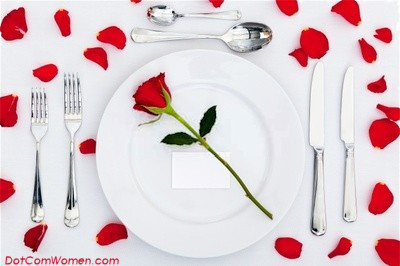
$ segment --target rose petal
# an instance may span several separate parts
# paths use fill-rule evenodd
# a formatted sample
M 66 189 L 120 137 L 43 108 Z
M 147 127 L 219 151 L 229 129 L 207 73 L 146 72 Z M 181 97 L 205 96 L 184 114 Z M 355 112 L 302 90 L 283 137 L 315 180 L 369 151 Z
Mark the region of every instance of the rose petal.
M 298 12 L 298 4 L 297 0 L 276 0 L 276 3 L 281 12 L 288 16 L 291 16 Z
M 67 10 L 63 9 L 60 9 L 55 13 L 54 18 L 60 30 L 62 36 L 66 37 L 70 35 L 71 34 L 70 21 L 69 13 Z
M 400 133 L 400 130 L 398 125 L 394 122 L 386 118 L 382 119 L 373 121 L 369 129 L 369 135 L 371 143 L 375 148 L 382 149 L 392 142 L 397 139 Z
M 96 141 L 93 139 L 88 139 L 79 144 L 79 149 L 82 154 L 94 154 L 96 151 Z
M 327 38 L 324 33 L 315 29 L 311 28 L 307 28 L 302 31 L 300 38 L 300 42 L 302 50 L 311 58 L 318 58 L 318 59 L 324 56 L 329 49 L 329 43 Z
M 368 208 L 369 212 L 375 215 L 384 213 L 393 203 L 394 199 L 394 197 L 387 185 L 382 182 L 376 184 L 373 190 L 371 195 L 371 199 Z
M 12 196 L 15 192 L 15 185 L 10 181 L 0 178 L 0 203 L 4 202 L 6 200 Z
M 368 90 L 375 93 L 381 93 L 385 91 L 386 91 L 387 87 L 385 79 L 385 78 L 384 74 L 379 80 L 372 82 L 367 85 Z
M 359 40 L 359 43 L 361 51 L 363 57 L 366 62 L 371 63 L 375 62 L 377 58 L 377 53 L 373 46 L 366 42 L 364 38 L 363 38 Z
M 386 264 L 392 266 L 399 266 L 400 264 L 400 241 L 395 239 L 380 239 L 376 241 L 375 249 L 379 256 L 382 261 Z
M 24 245 L 32 249 L 33 252 L 36 252 L 44 237 L 48 227 L 47 224 L 40 224 L 28 230 L 25 234 L 24 239 Z
M 279 254 L 287 258 L 291 259 L 295 259 L 300 257 L 302 250 L 302 243 L 293 238 L 287 237 L 282 237 L 275 240 L 275 248 Z
M 400 108 L 396 107 L 391 107 L 385 106 L 381 104 L 378 104 L 377 107 L 377 109 L 383 112 L 387 117 L 389 119 L 393 121 L 397 121 L 400 120 Z
M 28 30 L 26 22 L 25 13 L 25 9 L 22 7 L 13 10 L 6 15 L 2 20 L 0 27 L 1 35 L 3 39 L 9 41 L 13 40 L 22 39 Z
M 294 57 L 299 63 L 301 66 L 306 67 L 308 64 L 308 56 L 301 48 L 297 48 L 299 49 L 296 49 L 290 53 L 289 54 L 289 55 Z
M 39 79 L 44 82 L 48 82 L 52 80 L 58 73 L 58 69 L 56 65 L 52 64 L 47 64 L 33 70 L 33 76 L 37 77 Z
M 388 28 L 381 28 L 376 30 L 376 35 L 375 33 L 374 37 L 386 43 L 390 43 L 392 40 L 392 33 L 390 29 Z
M 96 237 L 96 241 L 99 245 L 103 246 L 111 244 L 119 240 L 128 238 L 128 236 L 126 228 L 124 225 L 120 224 L 111 223 L 103 227 L 97 235 Z
M 214 7 L 217 8 L 218 8 L 223 4 L 224 0 L 209 0 L 209 2 L 211 2 Z
M 17 107 L 18 100 L 18 96 L 13 94 L 8 95 L 0 97 L 0 126 L 3 127 L 12 127 L 16 124 L 18 120 L 18 116 L 16 111 Z
M 131 2 L 136 4 L 141 2 L 143 0 L 131 0 Z
M 88 48 L 84 50 L 84 56 L 88 59 L 96 63 L 101 66 L 104 70 L 107 70 L 108 66 L 108 62 L 107 55 L 106 51 L 103 48 L 99 47 L 95 47 L 93 48 Z
M 357 1 L 353 0 L 342 0 L 337 3 L 331 8 L 331 12 L 337 13 L 347 20 L 350 23 L 356 26 L 360 25 L 361 21 L 360 11 L 359 6 Z
M 104 43 L 108 43 L 112 45 L 121 50 L 125 47 L 126 43 L 126 37 L 123 31 L 117 27 L 115 26 L 111 26 L 101 31 L 97 34 L 97 39 L 102 42 Z
M 352 245 L 352 241 L 350 239 L 343 237 L 342 237 L 334 250 L 328 254 L 328 256 L 330 259 L 334 257 L 342 255 L 346 255 L 350 250 Z

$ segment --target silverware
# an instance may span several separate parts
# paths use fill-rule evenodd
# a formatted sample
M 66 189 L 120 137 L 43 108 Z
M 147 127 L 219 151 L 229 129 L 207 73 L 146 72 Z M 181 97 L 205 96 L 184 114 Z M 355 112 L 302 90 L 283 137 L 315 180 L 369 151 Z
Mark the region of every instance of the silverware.
M 229 48 L 237 52 L 249 52 L 259 50 L 270 42 L 272 38 L 272 31 L 268 26 L 263 24 L 250 22 L 241 23 L 234 26 L 221 36 L 217 35 L 182 33 L 177 33 L 145 29 L 139 28 L 135 28 L 132 30 L 131 37 L 134 42 L 141 43 L 176 40 L 199 39 L 217 39 L 221 40 L 227 44 Z
M 31 88 L 31 132 L 35 139 L 36 143 L 36 158 L 35 175 L 35 179 L 31 212 L 31 217 L 32 221 L 39 223 L 44 219 L 44 212 L 42 196 L 41 192 L 40 173 L 40 146 L 41 140 L 45 135 L 48 129 L 48 104 L 47 97 L 46 93 L 44 89 L 35 89 Z
M 232 20 L 238 20 L 242 17 L 240 11 L 235 10 L 219 12 L 207 13 L 177 14 L 171 7 L 164 5 L 156 5 L 148 8 L 147 13 L 147 18 L 152 22 L 159 25 L 166 26 L 173 24 L 177 18 L 189 17 L 190 18 L 209 18 L 213 19 Z
M 79 221 L 79 207 L 77 197 L 77 191 L 75 173 L 74 157 L 75 147 L 74 137 L 81 125 L 82 117 L 82 98 L 80 80 L 77 74 L 64 74 L 64 115 L 65 125 L 70 134 L 70 152 L 69 175 L 68 192 L 66 205 L 65 209 L 64 220 L 65 225 L 69 227 L 74 227 L 78 225 Z
M 356 195 L 355 176 L 354 153 L 354 71 L 353 67 L 349 67 L 346 72 L 343 84 L 341 110 L 341 138 L 345 144 L 346 152 L 346 158 L 344 190 L 343 219 L 348 222 L 354 222 L 357 216 Z
M 315 67 L 313 75 L 311 88 L 310 107 L 309 138 L 310 144 L 314 149 L 315 153 L 314 164 L 314 181 L 313 194 L 312 217 L 311 229 L 312 233 L 319 236 L 324 234 L 327 228 L 326 221 L 325 205 L 324 184 L 324 68 L 322 62 L 318 62 Z

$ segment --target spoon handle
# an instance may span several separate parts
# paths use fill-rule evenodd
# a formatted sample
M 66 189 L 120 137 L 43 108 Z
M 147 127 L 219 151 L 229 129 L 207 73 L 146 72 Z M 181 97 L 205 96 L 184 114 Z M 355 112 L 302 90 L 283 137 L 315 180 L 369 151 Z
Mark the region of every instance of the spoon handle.
M 183 17 L 198 18 L 209 18 L 213 19 L 232 20 L 239 20 L 241 17 L 241 12 L 237 10 L 231 10 L 229 11 L 218 12 L 208 13 L 198 13 L 184 14 L 180 15 Z
M 219 39 L 220 37 L 221 36 L 213 35 L 198 34 L 184 33 L 178 33 L 162 31 L 151 30 L 140 28 L 134 28 L 131 33 L 131 37 L 134 42 L 141 43 L 176 40 L 199 39 Z

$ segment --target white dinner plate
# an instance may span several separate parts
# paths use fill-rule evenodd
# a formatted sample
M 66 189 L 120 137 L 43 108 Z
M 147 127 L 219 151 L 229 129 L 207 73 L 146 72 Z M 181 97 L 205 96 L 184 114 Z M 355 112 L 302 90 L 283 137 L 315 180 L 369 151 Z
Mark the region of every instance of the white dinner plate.
M 209 50 L 188 50 L 167 55 L 150 62 L 129 76 L 112 97 L 103 115 L 97 138 L 97 168 L 102 187 L 111 206 L 121 221 L 137 236 L 153 246 L 170 253 L 190 257 L 212 257 L 233 253 L 249 246 L 263 237 L 275 227 L 289 209 L 297 194 L 303 176 L 304 162 L 304 139 L 298 115 L 284 91 L 272 77 L 251 62 L 231 54 Z M 171 90 L 173 107 L 196 128 L 203 114 L 210 106 L 217 105 L 217 121 L 207 140 L 214 149 L 221 152 L 229 152 L 231 164 L 259 201 L 275 215 L 272 221 L 247 199 L 235 179 L 231 177 L 229 188 L 198 188 L 172 189 L 171 161 L 173 152 L 205 152 L 200 145 L 182 146 L 169 146 L 159 142 L 167 134 L 186 130 L 171 117 L 164 116 L 156 123 L 138 127 L 139 124 L 155 117 L 132 109 L 134 102 L 132 96 L 138 86 L 151 77 L 158 75 L 161 71 L 166 73 L 166 82 Z

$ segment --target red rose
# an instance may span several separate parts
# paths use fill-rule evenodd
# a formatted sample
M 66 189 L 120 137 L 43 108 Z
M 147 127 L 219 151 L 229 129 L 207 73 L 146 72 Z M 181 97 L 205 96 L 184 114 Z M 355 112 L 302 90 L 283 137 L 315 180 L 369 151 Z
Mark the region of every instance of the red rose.
M 163 108 L 167 107 L 167 101 L 163 93 L 163 89 L 171 96 L 169 89 L 165 82 L 165 73 L 161 73 L 157 76 L 153 77 L 146 81 L 141 85 L 138 88 L 133 97 L 135 100 L 135 105 L 132 107 L 136 110 L 143 111 L 153 115 L 158 115 L 157 113 L 153 113 L 145 107 L 156 108 Z

